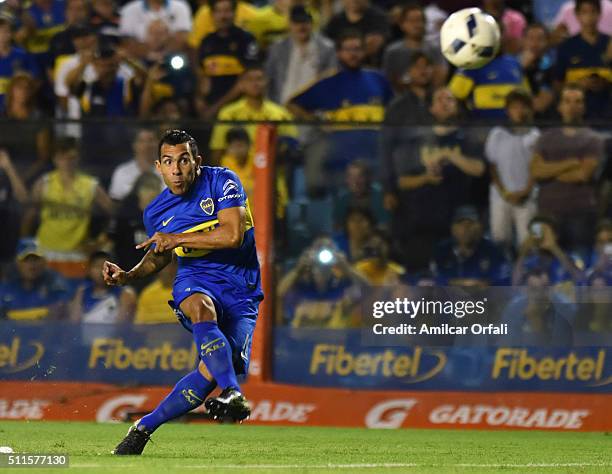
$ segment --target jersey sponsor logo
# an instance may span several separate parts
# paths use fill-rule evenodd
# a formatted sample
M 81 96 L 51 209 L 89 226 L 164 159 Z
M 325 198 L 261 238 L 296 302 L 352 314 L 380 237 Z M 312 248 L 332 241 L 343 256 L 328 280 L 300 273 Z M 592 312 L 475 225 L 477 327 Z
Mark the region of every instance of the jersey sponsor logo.
M 224 201 L 228 199 L 237 199 L 242 197 L 244 195 L 241 193 L 237 193 L 235 194 L 228 195 L 220 198 L 218 200 L 219 203 Z
M 406 399 L 394 399 L 385 401 L 377 404 L 369 410 L 365 418 L 365 423 L 368 428 L 373 428 L 396 429 L 401 427 L 408 415 L 410 411 L 417 403 L 417 399 L 408 398 Z
M 224 183 L 222 191 L 223 195 L 227 195 L 230 191 L 234 190 L 235 191 L 239 191 L 238 185 L 233 180 L 229 179 Z
M 207 199 L 202 199 L 200 202 L 200 207 L 205 214 L 209 215 L 209 216 L 213 214 L 214 210 L 214 201 L 210 198 L 205 198 Z
M 175 217 L 174 215 L 169 218 L 163 221 L 162 222 L 162 226 L 164 227 L 168 225 L 174 218 Z

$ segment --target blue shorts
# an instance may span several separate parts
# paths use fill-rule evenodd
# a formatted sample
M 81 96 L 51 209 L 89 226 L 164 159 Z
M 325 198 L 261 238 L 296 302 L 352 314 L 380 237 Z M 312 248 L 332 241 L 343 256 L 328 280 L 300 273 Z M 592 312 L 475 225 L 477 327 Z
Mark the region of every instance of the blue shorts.
M 193 294 L 198 293 L 204 294 L 211 298 L 216 310 L 218 326 L 230 343 L 235 371 L 237 376 L 247 376 L 250 359 L 253 332 L 255 328 L 259 305 L 261 298 L 260 294 L 247 291 L 237 286 L 226 284 L 207 284 L 201 279 L 187 277 L 178 279 L 174 282 L 173 293 L 174 301 L 171 305 L 181 323 L 187 330 L 191 330 L 191 320 L 178 309 L 182 301 Z

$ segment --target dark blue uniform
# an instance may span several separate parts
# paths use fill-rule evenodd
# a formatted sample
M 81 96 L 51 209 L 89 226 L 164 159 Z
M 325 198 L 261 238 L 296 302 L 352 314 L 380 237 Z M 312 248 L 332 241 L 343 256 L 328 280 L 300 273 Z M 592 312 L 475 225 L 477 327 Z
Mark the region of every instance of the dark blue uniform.
M 191 189 L 185 195 L 174 195 L 167 188 L 144 210 L 144 224 L 148 235 L 152 236 L 155 232 L 170 233 L 210 232 L 219 224 L 218 211 L 235 207 L 244 207 L 246 211 L 246 229 L 241 247 L 236 249 L 225 249 L 212 251 L 179 247 L 173 250 L 178 257 L 178 269 L 173 288 L 174 307 L 178 307 L 184 299 L 195 293 L 201 293 L 209 296 L 215 305 L 219 327 L 231 344 L 237 376 L 247 373 L 252 337 L 258 312 L 259 303 L 263 298 L 260 282 L 260 273 L 255 244 L 253 219 L 243 187 L 235 173 L 225 168 L 203 166 Z M 191 322 L 183 317 L 182 323 L 188 330 Z

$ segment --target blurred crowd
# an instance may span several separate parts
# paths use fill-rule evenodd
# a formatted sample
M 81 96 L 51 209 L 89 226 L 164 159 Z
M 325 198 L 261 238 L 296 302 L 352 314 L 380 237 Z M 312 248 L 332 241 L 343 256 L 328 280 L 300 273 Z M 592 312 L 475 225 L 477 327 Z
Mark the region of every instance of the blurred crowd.
M 557 297 L 577 302 L 577 288 L 593 288 L 600 300 L 612 281 L 611 132 L 612 100 L 612 0 L 453 1 L 349 0 L 273 0 L 255 3 L 227 0 L 0 0 L 0 210 L 5 228 L 0 246 L 4 283 L 0 289 L 2 316 L 15 319 L 54 317 L 97 322 L 170 322 L 173 315 L 167 310 L 173 266 L 138 288 L 114 289 L 103 287 L 99 269 L 106 258 L 129 268 L 142 257 L 133 247 L 145 238 L 141 211 L 164 186 L 154 168 L 160 130 L 184 126 L 197 137 L 208 164 L 227 166 L 237 172 L 250 196 L 257 185 L 253 172 L 256 122 L 278 122 L 276 195 L 278 227 L 277 321 L 281 325 L 343 327 L 356 325 L 354 314 L 363 288 L 370 286 L 528 286 L 549 288 L 552 296 L 539 306 L 544 315 Z M 499 54 L 480 70 L 453 69 L 439 50 L 439 27 L 453 10 L 478 5 L 498 21 L 503 35 Z M 612 330 L 612 319 L 604 314 L 581 321 L 580 327 L 601 333 Z

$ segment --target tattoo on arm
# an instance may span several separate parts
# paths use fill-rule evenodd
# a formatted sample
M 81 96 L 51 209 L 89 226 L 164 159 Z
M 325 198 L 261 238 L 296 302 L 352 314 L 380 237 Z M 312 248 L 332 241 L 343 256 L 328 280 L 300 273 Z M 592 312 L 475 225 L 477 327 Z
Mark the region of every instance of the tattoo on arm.
M 170 263 L 172 259 L 172 252 L 170 251 L 158 254 L 155 253 L 151 250 L 149 250 L 138 264 L 127 273 L 130 280 L 140 279 L 158 272 Z

